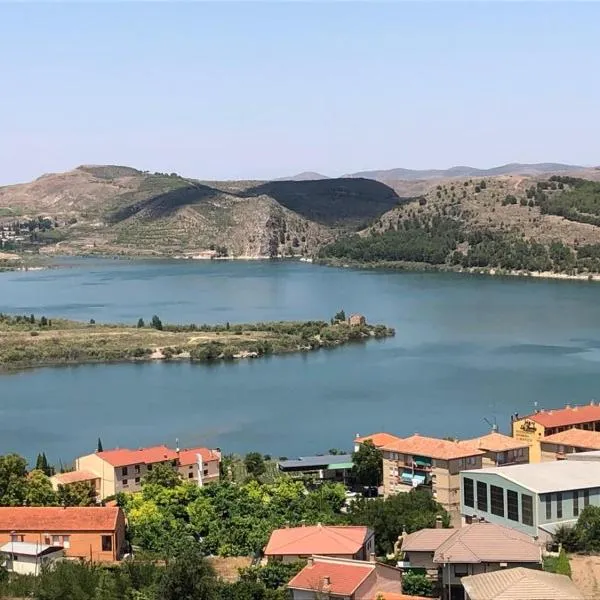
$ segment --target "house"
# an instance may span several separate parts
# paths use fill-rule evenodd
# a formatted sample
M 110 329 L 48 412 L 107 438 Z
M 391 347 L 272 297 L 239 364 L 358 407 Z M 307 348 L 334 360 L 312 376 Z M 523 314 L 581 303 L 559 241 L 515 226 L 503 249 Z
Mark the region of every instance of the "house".
M 112 562 L 120 559 L 125 552 L 125 516 L 119 507 L 0 507 L 0 544 L 19 542 L 64 548 L 64 555 L 69 558 L 80 558 L 96 562 Z
M 458 516 L 460 507 L 459 474 L 461 470 L 481 468 L 484 452 L 474 447 L 469 443 L 432 438 L 415 434 L 407 438 L 397 438 L 381 446 L 383 457 L 383 484 L 385 496 L 408 491 L 418 486 L 424 486 L 430 489 L 434 498 L 448 511 Z
M 360 314 L 352 314 L 347 320 L 348 325 L 353 326 L 363 326 L 366 324 L 366 320 L 364 316 Z
M 567 454 L 579 453 L 589 451 L 600 450 L 600 431 L 591 431 L 583 429 L 572 428 L 545 437 L 540 440 L 541 458 L 541 462 L 565 459 Z
M 584 597 L 568 576 L 520 567 L 505 570 L 468 576 L 461 579 L 465 592 L 465 600 L 584 600 Z
M 54 490 L 57 491 L 58 487 L 80 482 L 88 482 L 90 486 L 94 489 L 97 497 L 99 497 L 101 492 L 101 479 L 97 474 L 84 470 L 79 471 L 74 471 L 56 474 L 50 477 L 51 484 Z
M 171 449 L 163 445 L 134 450 L 128 449 L 116 449 L 98 452 L 78 458 L 75 462 L 76 472 L 92 473 L 100 479 L 99 497 L 103 499 L 114 495 L 120 492 L 135 492 L 140 491 L 143 478 L 157 465 L 161 464 L 170 466 L 179 471 L 185 480 L 194 480 L 200 485 L 206 482 L 218 480 L 221 455 L 219 450 L 210 450 L 206 448 L 185 449 L 181 451 Z
M 367 561 L 375 549 L 373 531 L 367 527 L 361 526 L 327 526 L 319 525 L 277 529 L 273 531 L 264 552 L 268 560 L 288 563 L 307 558 L 312 555 L 318 555 Z
M 456 529 L 424 529 L 406 536 L 403 541 L 401 548 L 403 554 L 402 569 L 424 569 L 432 578 L 436 580 L 444 598 L 451 600 L 464 598 L 460 578 L 464 576 L 490 572 L 511 567 L 524 566 L 535 569 L 542 569 L 542 557 L 541 546 L 530 536 L 506 527 L 489 523 L 475 523 Z
M 588 505 L 600 506 L 600 472 L 595 461 L 558 461 L 491 468 L 461 472 L 461 513 L 467 522 L 480 519 L 515 529 L 533 537 L 538 537 L 545 541 L 550 539 L 558 526 L 564 524 L 571 525 L 575 523 L 581 511 Z
M 4 567 L 8 572 L 17 573 L 23 575 L 32 575 L 36 576 L 40 574 L 42 567 L 46 567 L 58 560 L 64 558 L 64 549 L 60 546 L 23 542 L 9 542 L 0 547 L 0 567 Z
M 563 409 L 539 410 L 532 414 L 522 417 L 516 414 L 511 418 L 512 436 L 517 439 L 528 443 L 530 448 L 530 463 L 541 462 L 541 440 L 546 437 L 572 428 L 576 428 L 591 431 L 600 431 L 600 406 L 593 401 L 588 406 L 566 405 Z
M 485 453 L 482 457 L 482 467 L 502 466 L 529 462 L 529 445 L 528 443 L 500 433 L 494 430 L 486 435 L 466 441 Z
M 346 483 L 350 477 L 353 466 L 353 459 L 351 454 L 341 454 L 337 455 L 327 455 L 321 456 L 301 457 L 295 460 L 287 460 L 278 462 L 278 468 L 280 471 L 291 475 L 310 476 L 320 480 L 336 481 Z
M 384 432 L 379 432 L 381 433 L 376 433 L 362 437 L 357 434 L 354 441 L 354 451 L 358 452 L 361 444 L 368 440 L 368 441 L 372 442 L 375 447 L 380 449 L 402 439 L 400 437 Z
M 288 584 L 292 600 L 319 600 L 326 597 L 332 600 L 375 600 L 378 595 L 393 593 L 401 594 L 401 573 L 399 569 L 376 562 L 368 562 L 337 558 L 315 556 L 309 558 L 307 564 Z

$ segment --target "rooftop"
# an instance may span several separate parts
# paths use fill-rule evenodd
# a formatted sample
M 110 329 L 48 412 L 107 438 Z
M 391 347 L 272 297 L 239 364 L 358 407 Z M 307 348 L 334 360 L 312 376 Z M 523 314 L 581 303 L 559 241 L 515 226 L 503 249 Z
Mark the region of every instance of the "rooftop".
M 469 443 L 479 450 L 494 452 L 501 452 L 524 448 L 528 448 L 528 443 L 521 441 L 509 436 L 496 432 L 491 432 L 489 434 L 465 441 L 465 443 Z
M 59 546 L 54 546 L 43 544 L 38 544 L 26 542 L 9 542 L 0 547 L 0 552 L 3 553 L 16 554 L 26 556 L 41 556 L 55 552 L 60 552 L 64 549 Z
M 373 600 L 432 600 L 431 597 L 427 597 L 407 595 L 400 593 L 388 592 L 378 591 L 374 596 Z
M 121 510 L 117 507 L 0 507 L 0 531 L 5 532 L 14 531 L 18 532 L 33 531 L 37 532 L 102 531 L 112 531 L 116 528 L 117 518 Z
M 519 420 L 526 418 L 536 422 L 547 428 L 574 425 L 596 421 L 600 421 L 600 406 L 593 402 L 589 404 L 581 406 L 575 405 L 568 405 L 560 409 L 543 409 L 526 417 L 520 417 Z
M 279 461 L 279 468 L 283 470 L 290 469 L 307 469 L 320 467 L 337 466 L 346 466 L 351 465 L 347 469 L 352 467 L 353 462 L 351 454 L 341 454 L 337 455 L 333 455 L 315 456 L 303 457 L 293 460 Z
M 218 452 L 204 447 L 198 447 L 200 448 L 184 449 L 179 452 L 179 464 L 182 466 L 192 465 L 197 463 L 197 455 L 200 455 L 203 463 L 214 461 L 218 461 L 220 458 Z
M 467 442 L 453 441 L 422 436 L 417 433 L 407 438 L 398 439 L 394 442 L 386 445 L 384 449 L 401 453 L 426 457 L 443 460 L 450 460 L 474 456 L 483 455 L 483 452 L 473 447 L 473 445 Z
M 433 552 L 446 540 L 455 533 L 456 529 L 448 529 L 426 528 L 407 535 L 404 540 L 401 547 L 401 551 L 426 552 Z
M 351 596 L 356 590 L 376 569 L 376 563 L 345 560 L 329 560 L 315 557 L 312 562 L 303 568 L 288 584 L 288 588 L 321 592 L 325 592 L 327 587 L 331 594 L 341 596 Z
M 600 450 L 600 431 L 592 431 L 576 428 L 571 428 L 545 437 L 541 439 L 541 443 L 549 443 L 596 450 Z
M 163 445 L 146 448 L 141 448 L 136 450 L 126 449 L 116 449 L 99 452 L 96 454 L 114 467 L 126 466 L 136 464 L 149 464 L 162 462 L 170 460 L 175 460 L 177 457 L 177 452 Z
M 80 471 L 74 471 L 56 474 L 57 475 L 53 475 L 51 479 L 60 485 L 65 485 L 77 482 L 86 481 L 90 481 L 94 480 L 99 479 L 98 475 L 88 471 L 82 470 Z
M 553 461 L 530 464 L 524 464 L 487 468 L 462 472 L 466 474 L 470 473 L 475 477 L 487 474 L 496 475 L 532 491 L 536 493 L 547 493 L 567 490 L 600 487 L 600 473 L 594 468 L 595 464 L 588 461 Z
M 521 600 L 525 599 L 530 600 L 584 600 L 584 598 L 569 577 L 522 567 L 514 568 L 479 574 L 460 578 L 466 593 L 471 600 Z
M 375 446 L 380 448 L 388 445 L 401 439 L 397 436 L 385 432 L 381 432 L 361 437 L 356 437 L 354 442 L 360 443 L 371 440 Z
M 265 549 L 265 555 L 353 555 L 359 551 L 370 532 L 366 526 L 328 526 L 318 525 L 310 526 L 278 529 L 273 532 Z

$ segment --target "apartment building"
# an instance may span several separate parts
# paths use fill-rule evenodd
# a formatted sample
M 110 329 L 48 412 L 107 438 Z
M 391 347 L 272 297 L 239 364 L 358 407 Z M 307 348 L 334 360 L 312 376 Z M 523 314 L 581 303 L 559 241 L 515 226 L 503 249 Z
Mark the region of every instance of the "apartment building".
M 566 459 L 571 454 L 600 450 L 600 431 L 591 431 L 583 429 L 572 428 L 545 437 L 540 440 L 541 458 L 542 462 Z
M 600 406 L 593 401 L 588 405 L 567 405 L 562 409 L 539 410 L 532 414 L 525 416 L 513 415 L 511 419 L 512 436 L 516 439 L 525 442 L 529 445 L 530 462 L 534 463 L 541 462 L 541 441 L 545 437 L 574 428 L 590 431 L 600 431 Z
M 0 545 L 14 542 L 63 548 L 66 557 L 83 559 L 96 562 L 111 562 L 121 559 L 125 551 L 126 544 L 125 535 L 125 516 L 119 507 L 0 507 Z
M 201 485 L 219 479 L 220 451 L 203 448 L 176 450 L 161 445 L 137 450 L 125 449 L 116 449 L 98 452 L 76 459 L 75 464 L 76 469 L 73 477 L 91 475 L 99 479 L 99 498 L 103 499 L 121 492 L 140 492 L 143 479 L 159 464 L 170 466 L 180 472 L 185 481 L 194 481 Z
M 496 431 L 493 431 L 480 437 L 465 441 L 485 453 L 482 457 L 482 467 L 488 467 L 505 466 L 515 464 L 529 463 L 529 445 L 528 443 L 500 433 Z

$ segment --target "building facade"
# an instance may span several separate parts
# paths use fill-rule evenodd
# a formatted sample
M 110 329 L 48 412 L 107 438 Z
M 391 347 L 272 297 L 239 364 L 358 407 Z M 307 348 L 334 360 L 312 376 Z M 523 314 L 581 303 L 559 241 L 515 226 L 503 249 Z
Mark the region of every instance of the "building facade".
M 541 456 L 541 461 L 543 462 L 566 459 L 568 455 L 578 453 L 600 450 L 600 431 L 592 431 L 575 428 L 571 428 L 542 438 L 540 442 Z
M 482 467 L 487 467 L 506 466 L 516 464 L 523 464 L 529 462 L 529 445 L 528 443 L 500 433 L 495 430 L 490 433 L 470 440 L 466 440 L 467 443 L 471 443 L 475 448 L 484 452 L 482 459 Z
M 520 465 L 461 472 L 461 514 L 467 523 L 480 520 L 505 526 L 543 540 L 549 540 L 558 527 L 564 524 L 573 525 L 584 508 L 589 505 L 600 506 L 600 472 L 592 461 L 555 461 L 538 464 Z
M 126 550 L 125 527 L 125 516 L 119 507 L 0 507 L 0 545 L 15 542 L 58 547 L 63 548 L 66 557 L 83 559 L 95 562 L 113 562 L 121 559 Z

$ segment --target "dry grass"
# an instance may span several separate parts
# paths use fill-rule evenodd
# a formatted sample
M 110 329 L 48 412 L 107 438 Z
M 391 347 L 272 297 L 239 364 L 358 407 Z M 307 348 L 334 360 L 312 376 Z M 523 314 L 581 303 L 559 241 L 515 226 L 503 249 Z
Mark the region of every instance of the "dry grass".
M 600 556 L 571 555 L 569 558 L 572 572 L 572 580 L 587 600 L 597 600 L 600 596 Z
M 217 574 L 217 576 L 230 583 L 235 582 L 239 579 L 239 569 L 250 567 L 252 560 L 250 557 L 210 557 L 208 560 L 215 570 Z

